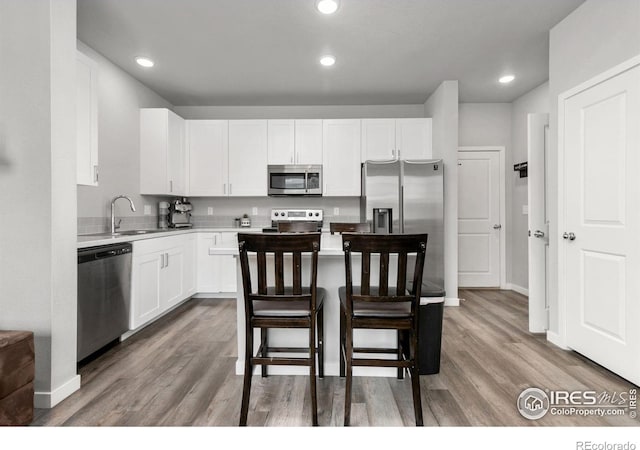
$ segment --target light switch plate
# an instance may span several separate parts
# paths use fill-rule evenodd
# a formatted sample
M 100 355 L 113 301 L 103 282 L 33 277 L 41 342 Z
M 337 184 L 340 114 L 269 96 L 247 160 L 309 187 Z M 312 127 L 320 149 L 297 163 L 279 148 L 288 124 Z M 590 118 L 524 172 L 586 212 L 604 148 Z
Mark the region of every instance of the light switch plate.
M 151 215 L 151 206 L 146 204 L 144 206 L 144 215 Z
M 524 215 L 528 215 L 528 205 L 522 205 L 522 214 Z
M 333 212 L 334 216 L 339 216 L 339 207 L 334 207 L 334 211 Z
M 207 210 L 207 214 L 209 215 L 213 215 L 213 207 L 208 207 Z
M 254 215 L 254 216 L 258 214 L 258 209 L 257 207 L 253 207 L 252 210 L 252 215 Z

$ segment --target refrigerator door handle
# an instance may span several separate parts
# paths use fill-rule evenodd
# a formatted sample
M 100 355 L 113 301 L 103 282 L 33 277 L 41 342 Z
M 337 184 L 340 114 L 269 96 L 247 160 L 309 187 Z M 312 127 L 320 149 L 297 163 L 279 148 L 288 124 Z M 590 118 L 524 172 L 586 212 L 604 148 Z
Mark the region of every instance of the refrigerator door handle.
M 398 230 L 400 234 L 404 234 L 405 230 L 404 229 L 404 187 L 402 184 L 400 187 L 399 212 L 399 230 Z

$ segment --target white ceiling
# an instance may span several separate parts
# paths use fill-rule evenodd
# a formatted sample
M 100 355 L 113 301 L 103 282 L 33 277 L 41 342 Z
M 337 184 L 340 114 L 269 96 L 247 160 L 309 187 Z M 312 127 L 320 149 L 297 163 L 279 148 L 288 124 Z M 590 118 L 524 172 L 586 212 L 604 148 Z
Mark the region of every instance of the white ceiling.
M 583 0 L 342 0 L 337 14 L 325 16 L 315 10 L 314 0 L 78 0 L 78 38 L 177 106 L 204 105 L 279 105 L 420 104 L 444 80 L 459 80 L 461 102 L 509 102 L 548 79 L 548 31 L 581 4 Z M 147 55 L 157 63 L 153 69 L 143 69 L 133 61 L 137 55 Z M 320 66 L 317 59 L 326 52 L 336 56 L 336 65 L 330 68 Z M 497 78 L 505 72 L 516 74 L 516 81 L 508 86 L 499 85 Z

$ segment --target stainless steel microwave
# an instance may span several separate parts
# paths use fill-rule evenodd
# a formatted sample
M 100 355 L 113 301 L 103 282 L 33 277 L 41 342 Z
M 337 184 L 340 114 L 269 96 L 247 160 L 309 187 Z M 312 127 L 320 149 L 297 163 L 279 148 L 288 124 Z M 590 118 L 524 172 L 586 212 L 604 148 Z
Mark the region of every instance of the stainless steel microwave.
M 322 195 L 322 165 L 268 165 L 268 195 L 273 196 L 299 195 L 316 196 Z

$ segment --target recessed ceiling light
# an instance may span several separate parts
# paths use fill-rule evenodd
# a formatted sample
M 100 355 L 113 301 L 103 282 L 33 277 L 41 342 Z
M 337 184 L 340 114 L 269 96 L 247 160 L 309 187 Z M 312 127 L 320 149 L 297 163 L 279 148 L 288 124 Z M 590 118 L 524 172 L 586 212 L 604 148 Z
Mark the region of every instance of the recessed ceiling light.
M 316 7 L 321 13 L 326 14 L 331 14 L 335 12 L 338 8 L 338 0 L 320 0 L 316 2 Z
M 154 62 L 148 58 L 144 57 L 136 57 L 136 62 L 141 66 L 147 68 L 153 67 L 154 66 Z
M 323 66 L 333 66 L 335 63 L 335 57 L 331 55 L 326 55 L 321 57 L 320 62 Z
M 507 84 L 511 82 L 515 79 L 515 76 L 513 75 L 505 75 L 501 77 L 500 77 L 498 81 L 503 84 Z

